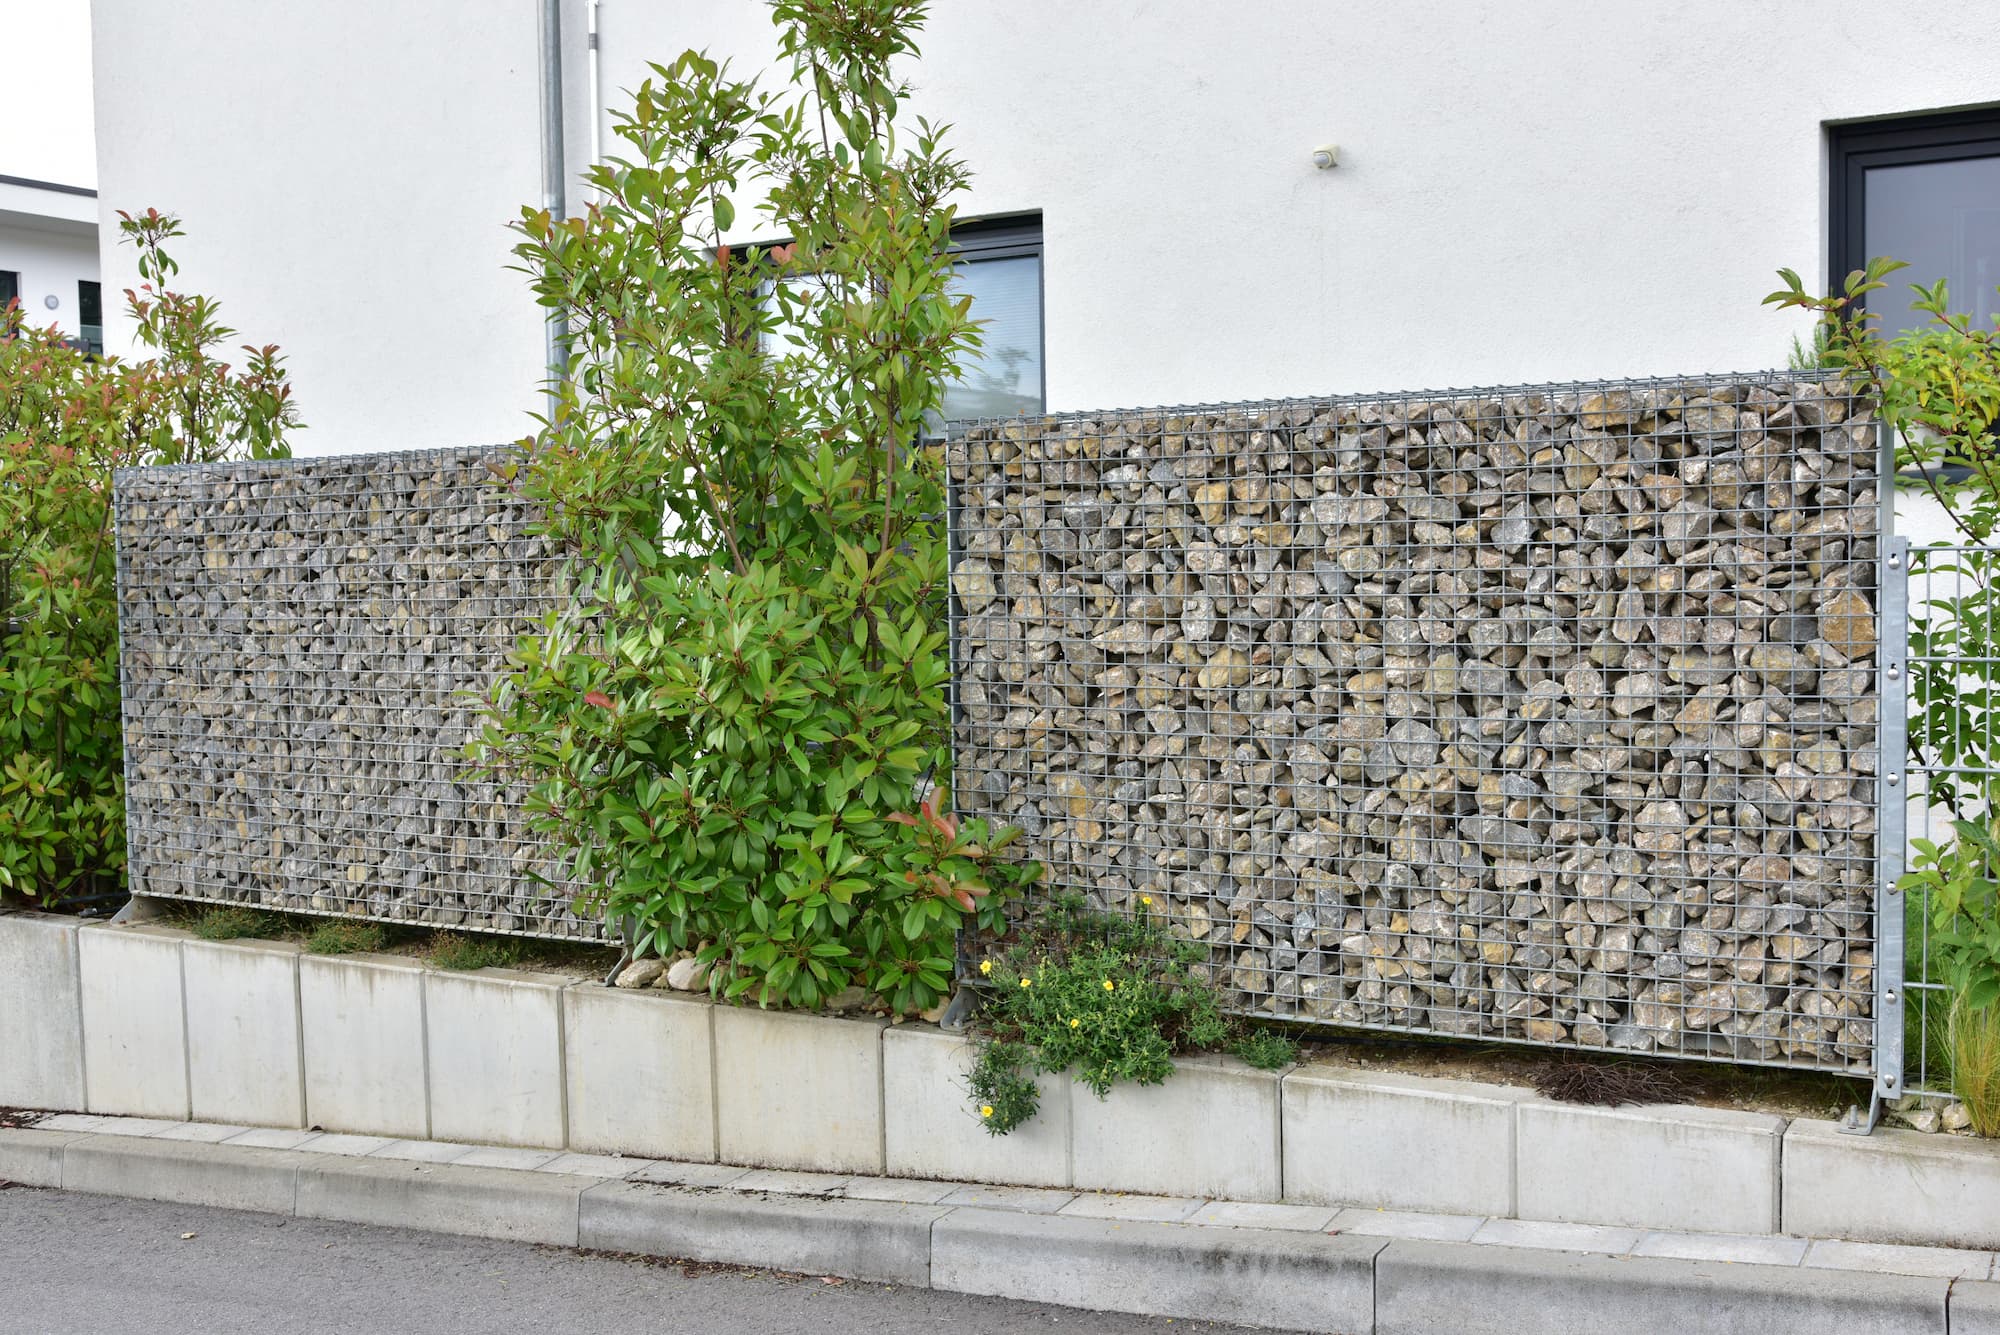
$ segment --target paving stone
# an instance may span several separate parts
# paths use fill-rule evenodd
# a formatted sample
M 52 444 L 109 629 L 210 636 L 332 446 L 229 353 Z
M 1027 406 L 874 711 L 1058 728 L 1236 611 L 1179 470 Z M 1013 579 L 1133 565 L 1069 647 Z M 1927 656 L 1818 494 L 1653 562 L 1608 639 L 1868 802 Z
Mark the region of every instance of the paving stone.
M 1810 1268 L 1853 1270 L 1955 1279 L 1984 1280 L 1991 1279 L 1995 1257 L 1992 1252 L 1933 1247 L 1923 1247 L 1828 1240 L 1813 1241 L 1802 1262 Z
M 1643 1235 L 1639 1229 L 1529 1220 L 1488 1219 L 1473 1234 L 1473 1241 L 1513 1247 L 1598 1253 L 1617 1256 L 1631 1252 Z
M 365 1157 L 380 1159 L 430 1163 L 449 1163 L 454 1162 L 480 1147 L 468 1143 L 424 1140 L 395 1140 L 368 1152 Z
M 631 1180 L 663 1185 L 703 1188 L 719 1188 L 733 1185 L 752 1170 L 740 1166 L 726 1164 L 659 1161 L 641 1169 L 632 1175 Z
M 573 1174 L 579 1176 L 603 1178 L 624 1178 L 645 1169 L 653 1161 L 643 1158 L 573 1153 L 562 1153 L 542 1166 L 539 1171 Z
M 1808 1243 L 1803 1239 L 1766 1235 L 1737 1235 L 1670 1232 L 1648 1232 L 1633 1250 L 1632 1255 L 1679 1259 L 1787 1266 L 1797 1266 L 1805 1255 Z
M 788 1170 L 752 1170 L 730 1182 L 732 1190 L 757 1191 L 802 1195 L 835 1195 L 853 1179 L 846 1175 Z
M 1378 1237 L 1457 1242 L 1470 1241 L 1489 1220 L 1484 1217 L 1374 1209 L 1348 1208 L 1337 1212 L 1331 1223 L 1331 1231 Z
M 1208 1202 L 1199 1198 L 1087 1194 L 1078 1196 L 1058 1211 L 1061 1216 L 1158 1222 L 1185 1222 Z
M 1077 1197 L 1075 1193 L 1060 1190 L 990 1185 L 968 1185 L 959 1188 L 943 1198 L 941 1203 L 954 1206 L 980 1207 L 1043 1214 L 1055 1214 Z
M 234 1146 L 254 1147 L 278 1150 L 291 1150 L 309 1147 L 318 1137 L 319 1133 L 309 1131 L 272 1128 L 253 1128 L 226 1139 L 222 1143 Z
M 1187 1222 L 1199 1225 L 1293 1230 L 1313 1232 L 1330 1230 L 1338 1211 L 1329 1207 L 1223 1201 L 1211 1201 L 1189 1217 Z

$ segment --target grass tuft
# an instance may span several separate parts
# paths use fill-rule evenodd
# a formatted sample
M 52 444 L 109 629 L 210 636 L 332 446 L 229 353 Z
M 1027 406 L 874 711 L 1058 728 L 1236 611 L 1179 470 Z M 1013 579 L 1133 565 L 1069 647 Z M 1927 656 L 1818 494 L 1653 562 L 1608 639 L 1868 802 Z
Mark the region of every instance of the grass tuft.
M 2000 1005 L 1973 1007 L 1962 998 L 1956 998 L 1950 1010 L 1947 1031 L 1951 1070 L 1951 1088 L 1965 1105 L 1974 1133 L 1985 1138 L 2000 1135 Z
M 328 919 L 315 924 L 305 939 L 304 948 L 309 954 L 340 955 L 381 951 L 387 943 L 387 934 L 380 924 L 336 919 Z
M 281 938 L 286 934 L 287 924 L 281 915 L 243 907 L 227 906 L 205 910 L 191 922 L 190 930 L 197 938 L 207 941 L 225 941 L 249 938 Z
M 527 952 L 524 943 L 514 938 L 501 938 L 439 931 L 432 938 L 426 953 L 431 963 L 440 970 L 469 971 L 492 967 L 509 967 L 522 962 Z

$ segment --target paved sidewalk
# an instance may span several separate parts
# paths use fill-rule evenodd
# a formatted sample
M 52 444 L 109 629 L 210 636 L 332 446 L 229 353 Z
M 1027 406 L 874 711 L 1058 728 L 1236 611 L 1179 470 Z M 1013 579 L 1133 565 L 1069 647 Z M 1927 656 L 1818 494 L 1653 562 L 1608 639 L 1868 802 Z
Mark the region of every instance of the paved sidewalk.
M 1789 1332 L 1810 1329 L 1943 1335 L 2000 1334 L 2000 1291 L 1993 1253 L 1786 1238 L 1663 1233 L 1554 1223 L 816 1174 L 445 1143 L 61 1114 L 26 1130 L 0 1131 L 0 1176 L 33 1185 L 292 1216 L 832 1275 L 856 1281 L 1277 1328 L 1407 1335 L 1529 1335 L 1540 1330 Z
M 1246 1335 L 1246 1328 L 1166 1318 L 1083 1312 L 1039 1304 L 771 1273 L 592 1255 L 548 1247 L 43 1190 L 0 1192 L 0 1254 L 8 1258 L 0 1335 L 152 1335 L 173 1330 L 218 1335 L 483 1335 L 519 1331 L 587 1335 L 728 1335 L 735 1332 L 823 1332 L 827 1335 L 1008 1335 L 1071 1331 L 1108 1335 Z

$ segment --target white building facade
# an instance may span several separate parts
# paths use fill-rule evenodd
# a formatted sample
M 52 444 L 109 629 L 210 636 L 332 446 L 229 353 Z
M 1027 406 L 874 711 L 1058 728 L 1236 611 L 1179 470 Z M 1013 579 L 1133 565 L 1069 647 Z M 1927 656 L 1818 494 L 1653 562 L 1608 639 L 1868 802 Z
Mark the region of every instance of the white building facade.
M 27 323 L 37 327 L 55 326 L 66 336 L 102 351 L 103 347 L 102 289 L 99 280 L 99 221 L 95 192 L 87 188 L 0 174 L 0 307 L 15 299 L 21 303 Z
M 1241 1 L 940 0 L 908 72 L 916 112 L 945 122 L 976 177 L 961 213 L 995 225 L 966 232 L 979 311 L 1002 321 L 1010 350 L 999 401 L 1068 409 L 1783 366 L 1800 321 L 1759 305 L 1783 265 L 1819 284 L 1856 254 L 1895 253 L 1990 305 L 2000 273 L 2000 6 L 1990 1 L 1592 4 L 1576 0 Z M 229 323 L 288 352 L 312 452 L 407 448 L 515 438 L 530 431 L 544 365 L 543 318 L 510 264 L 508 221 L 543 197 L 542 17 L 538 0 L 353 0 L 337 7 L 212 0 L 193 10 L 141 0 L 93 0 L 99 186 L 107 209 L 156 207 L 182 215 L 184 281 L 221 298 Z M 757 0 L 565 0 L 561 15 L 562 152 L 572 210 L 595 143 L 615 152 L 603 114 L 658 61 L 699 46 L 747 71 L 772 67 L 775 32 Z M 131 254 L 102 239 L 107 289 L 130 285 Z M 767 239 L 748 216 L 740 239 Z

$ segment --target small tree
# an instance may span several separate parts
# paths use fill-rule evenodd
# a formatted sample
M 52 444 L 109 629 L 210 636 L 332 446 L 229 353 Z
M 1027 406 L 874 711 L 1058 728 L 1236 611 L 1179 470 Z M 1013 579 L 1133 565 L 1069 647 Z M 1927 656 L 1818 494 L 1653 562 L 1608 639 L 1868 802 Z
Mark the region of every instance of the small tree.
M 928 1007 L 948 988 L 954 932 L 968 918 L 998 923 L 997 895 L 1027 873 L 992 862 L 1005 837 L 952 821 L 930 780 L 947 761 L 942 462 L 923 437 L 960 355 L 977 344 L 966 299 L 950 291 L 951 200 L 967 176 L 928 123 L 904 133 L 892 61 L 912 54 L 925 6 L 915 0 L 780 0 L 772 6 L 791 80 L 785 94 L 767 93 L 696 51 L 654 70 L 613 125 L 628 154 L 592 171 L 598 199 L 580 219 L 524 210 L 518 248 L 541 303 L 561 313 L 573 351 L 548 416 L 507 480 L 540 506 L 573 571 L 576 599 L 520 644 L 512 671 L 493 690 L 478 756 L 527 780 L 536 827 L 554 838 L 594 906 L 629 928 L 640 953 L 699 952 L 716 991 L 768 1003 L 812 1006 L 857 981 L 900 1010 Z M 740 199 L 759 196 L 770 246 L 728 246 Z
M 46 900 L 87 881 L 111 890 L 122 882 L 125 859 L 113 548 L 110 531 L 112 473 L 123 466 L 282 455 L 297 420 L 281 360 L 273 347 L 251 348 L 241 371 L 214 355 L 234 332 L 219 323 L 212 300 L 167 287 L 177 267 L 163 246 L 181 233 L 175 218 L 150 211 L 142 216 L 120 215 L 123 240 L 137 247 L 142 286 L 126 294 L 138 341 L 151 355 L 130 361 L 92 358 L 53 328 L 33 328 L 16 301 L 0 313 L 0 890 Z

